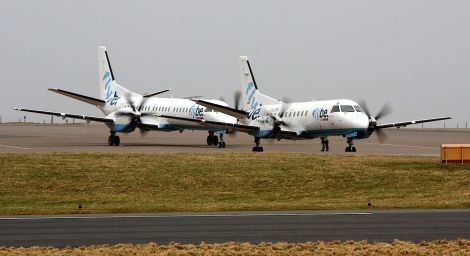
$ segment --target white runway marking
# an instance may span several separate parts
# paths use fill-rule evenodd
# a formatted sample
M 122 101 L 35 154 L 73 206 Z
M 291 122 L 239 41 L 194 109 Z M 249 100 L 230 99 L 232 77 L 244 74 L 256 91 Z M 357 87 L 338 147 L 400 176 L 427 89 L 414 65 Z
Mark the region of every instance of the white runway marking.
M 0 145 L 0 147 L 11 148 L 15 149 L 19 149 L 28 150 L 32 148 L 17 147 L 15 146 L 4 145 Z
M 390 144 L 374 143 L 366 143 L 364 144 L 375 145 L 389 146 L 402 147 L 414 148 L 431 149 L 439 149 L 439 147 L 434 147 L 418 146 L 406 145 L 394 144 Z
M 227 214 L 186 214 L 164 215 L 114 215 L 92 216 L 49 216 L 27 217 L 0 217 L 0 220 L 39 220 L 62 219 L 97 219 L 134 218 L 171 218 L 194 217 L 239 217 L 274 216 L 318 216 L 341 215 L 370 215 L 373 213 L 367 212 L 347 212 L 343 213 L 337 212 L 339 213 L 267 213 Z

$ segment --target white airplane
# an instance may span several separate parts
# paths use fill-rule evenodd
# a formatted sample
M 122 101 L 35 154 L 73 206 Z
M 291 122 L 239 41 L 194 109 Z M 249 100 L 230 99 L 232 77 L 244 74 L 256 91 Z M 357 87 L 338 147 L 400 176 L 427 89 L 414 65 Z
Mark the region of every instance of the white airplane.
M 291 103 L 281 101 L 265 95 L 260 92 L 254 78 L 250 64 L 246 56 L 240 56 L 240 62 L 241 66 L 242 100 L 243 105 L 241 109 L 221 105 L 201 99 L 192 99 L 198 104 L 235 117 L 239 120 L 238 124 L 216 122 L 211 120 L 200 120 L 162 115 L 162 117 L 179 120 L 191 121 L 206 127 L 234 130 L 248 133 L 255 137 L 253 152 L 262 152 L 264 148 L 260 144 L 260 139 L 288 139 L 292 140 L 309 139 L 327 136 L 342 136 L 347 139 L 348 146 L 344 148 L 346 152 L 357 152 L 352 140 L 359 139 L 365 139 L 375 132 L 381 142 L 385 136 L 381 129 L 393 127 L 404 127 L 408 125 L 450 119 L 450 117 L 445 117 L 381 124 L 376 121 L 390 112 L 390 108 L 386 104 L 374 118 L 370 113 L 365 103 L 361 105 L 351 100 L 345 99 Z M 237 94 L 235 98 L 240 98 Z
M 207 144 L 221 147 L 225 147 L 225 142 L 223 136 L 227 130 L 223 128 L 202 127 L 191 122 L 184 121 L 159 117 L 159 115 L 167 114 L 178 117 L 184 117 L 194 119 L 201 119 L 227 123 L 237 123 L 236 118 L 226 114 L 213 111 L 213 110 L 197 104 L 189 99 L 173 98 L 158 98 L 153 96 L 169 91 L 169 89 L 153 93 L 142 95 L 133 92 L 116 83 L 115 78 L 109 60 L 108 54 L 104 46 L 99 46 L 99 85 L 100 97 L 99 99 L 55 88 L 49 90 L 93 105 L 99 108 L 106 116 L 104 117 L 99 117 L 75 114 L 20 108 L 15 108 L 15 110 L 58 116 L 64 118 L 72 118 L 105 123 L 110 129 L 110 135 L 108 139 L 108 145 L 120 146 L 120 138 L 115 133 L 129 133 L 138 128 L 143 132 L 152 130 L 163 131 L 203 130 L 208 130 Z M 214 104 L 228 107 L 228 104 L 219 100 L 204 100 Z M 220 141 L 215 134 L 219 134 Z

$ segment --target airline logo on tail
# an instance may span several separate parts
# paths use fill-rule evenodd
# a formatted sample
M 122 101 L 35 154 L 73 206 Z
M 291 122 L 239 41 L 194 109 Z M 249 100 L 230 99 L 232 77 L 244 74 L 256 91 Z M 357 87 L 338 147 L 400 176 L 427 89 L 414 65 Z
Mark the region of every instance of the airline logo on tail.
M 256 101 L 255 92 L 256 94 L 256 89 L 254 86 L 253 82 L 249 82 L 247 86 L 246 92 L 245 94 L 247 97 L 247 102 L 249 106 L 252 109 L 256 109 L 258 106 L 258 102 Z
M 104 83 L 105 81 L 105 96 L 106 102 L 110 104 L 111 105 L 115 105 L 117 104 L 117 100 L 121 99 L 120 98 L 117 94 L 117 92 L 114 92 L 114 96 L 113 97 L 113 93 L 111 90 L 111 83 L 112 79 L 110 74 L 108 71 L 104 74 L 103 79 Z

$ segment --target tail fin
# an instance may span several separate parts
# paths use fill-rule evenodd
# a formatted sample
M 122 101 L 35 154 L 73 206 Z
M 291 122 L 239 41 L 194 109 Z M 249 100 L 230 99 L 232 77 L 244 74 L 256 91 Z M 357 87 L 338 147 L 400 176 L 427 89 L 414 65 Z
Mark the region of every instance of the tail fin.
M 265 95 L 259 92 L 249 61 L 247 56 L 240 56 L 240 72 L 242 88 L 242 109 L 247 110 L 256 108 L 262 105 L 268 105 L 275 104 L 279 103 L 279 101 L 271 97 Z
M 115 78 L 110 64 L 108 54 L 104 46 L 99 46 L 98 50 L 99 50 L 98 54 L 99 68 L 99 82 L 100 98 L 106 101 L 106 105 L 115 105 L 118 99 L 122 97 L 126 94 L 130 93 L 130 91 L 123 87 L 119 85 L 115 82 Z

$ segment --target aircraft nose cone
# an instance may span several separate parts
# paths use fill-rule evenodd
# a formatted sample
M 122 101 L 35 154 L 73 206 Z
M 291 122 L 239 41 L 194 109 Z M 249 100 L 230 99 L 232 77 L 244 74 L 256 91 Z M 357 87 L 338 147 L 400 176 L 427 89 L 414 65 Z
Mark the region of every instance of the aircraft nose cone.
M 364 129 L 368 128 L 369 122 L 369 118 L 363 113 L 350 113 L 353 115 L 349 115 L 347 119 L 347 121 L 349 128 L 353 128 Z

